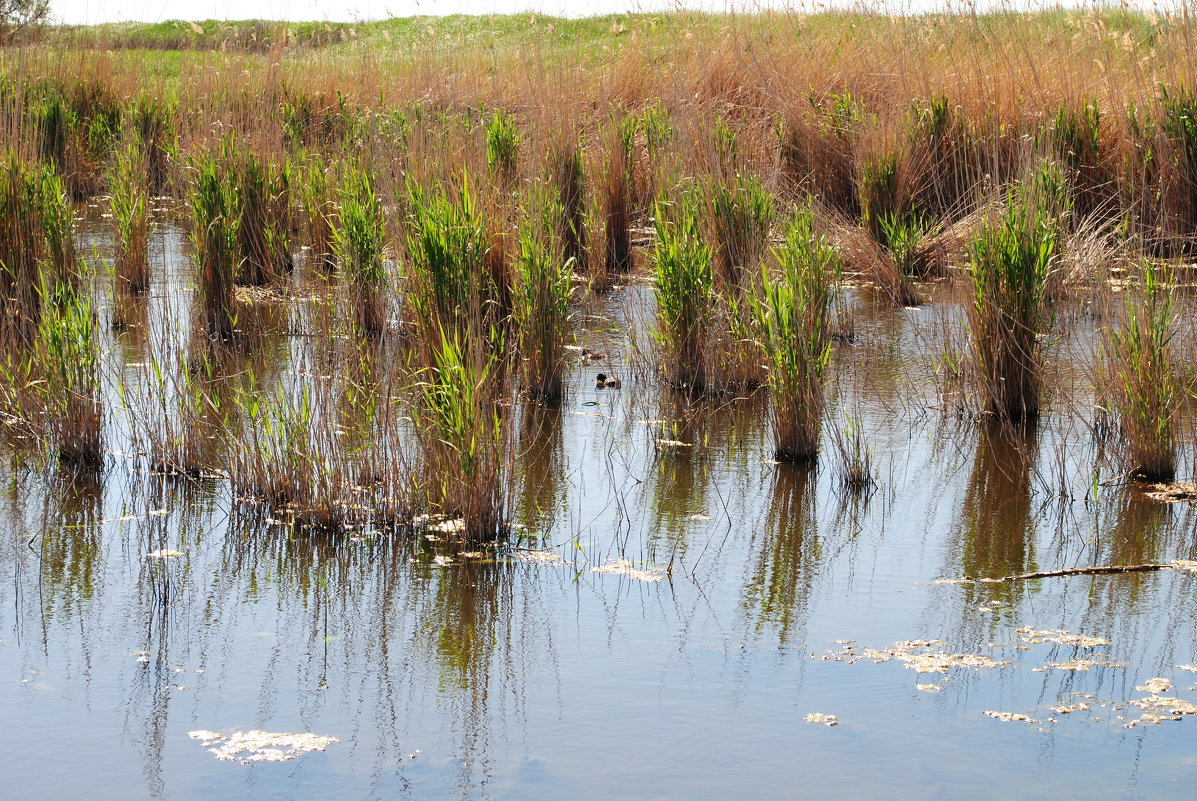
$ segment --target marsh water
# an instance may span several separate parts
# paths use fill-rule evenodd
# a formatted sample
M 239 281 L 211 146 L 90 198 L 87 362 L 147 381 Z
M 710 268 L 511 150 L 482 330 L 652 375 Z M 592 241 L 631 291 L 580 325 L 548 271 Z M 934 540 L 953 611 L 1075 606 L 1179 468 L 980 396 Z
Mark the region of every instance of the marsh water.
M 508 546 L 464 557 L 431 533 L 373 531 L 333 536 L 297 531 L 243 510 L 219 476 L 190 482 L 155 475 L 131 453 L 117 413 L 109 419 L 111 462 L 99 477 L 73 478 L 16 458 L 5 467 L 0 519 L 0 726 L 7 735 L 0 770 L 5 799 L 386 798 L 575 799 L 824 798 L 1191 798 L 1197 775 L 1197 721 L 1175 712 L 1178 703 L 1197 701 L 1197 575 L 1187 569 L 993 582 L 969 580 L 1088 565 L 1160 563 L 1197 558 L 1192 506 L 1153 501 L 1119 478 L 1090 422 L 1094 317 L 1063 313 L 1050 352 L 1048 412 L 1034 431 L 1002 434 L 960 413 L 932 358 L 957 318 L 949 293 L 919 309 L 897 309 L 862 288 L 847 292 L 856 338 L 836 347 L 827 426 L 857 426 L 872 455 L 875 491 L 847 493 L 830 439 L 817 470 L 773 463 L 763 396 L 691 402 L 660 386 L 634 355 L 647 349 L 652 287 L 635 280 L 579 307 L 580 344 L 609 353 L 599 368 L 624 379 L 621 390 L 594 389 L 595 364 L 578 359 L 561 409 L 523 410 L 509 474 L 514 533 Z M 312 733 L 338 740 L 288 761 L 217 760 L 190 731 Z M 155 289 L 147 319 L 160 319 L 187 284 L 183 234 L 164 218 L 155 237 Z M 113 373 L 135 374 L 147 357 L 123 334 L 106 334 Z M 93 218 L 81 228 L 89 258 L 105 258 L 105 222 Z M 272 357 L 281 374 L 292 368 L 285 341 Z

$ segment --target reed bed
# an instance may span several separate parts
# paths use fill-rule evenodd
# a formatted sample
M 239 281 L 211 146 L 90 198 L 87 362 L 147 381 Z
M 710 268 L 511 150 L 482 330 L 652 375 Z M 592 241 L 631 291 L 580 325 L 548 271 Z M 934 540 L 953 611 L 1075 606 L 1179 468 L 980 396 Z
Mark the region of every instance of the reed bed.
M 0 51 L 0 297 L 6 353 L 0 391 L 10 427 L 75 465 L 104 463 L 103 350 L 87 271 L 77 258 L 72 202 L 107 195 L 113 218 L 115 295 L 139 296 L 156 277 L 148 255 L 150 209 L 188 216 L 196 302 L 190 313 L 171 305 L 170 344 L 151 342 L 151 376 L 140 390 L 122 384 L 123 403 L 153 467 L 184 476 L 225 476 L 238 496 L 305 527 L 344 531 L 370 520 L 443 526 L 478 540 L 508 532 L 513 421 L 533 403 L 558 404 L 567 394 L 582 280 L 592 292 L 652 282 L 659 348 L 638 350 L 629 366 L 700 403 L 769 387 L 776 458 L 810 464 L 819 455 L 826 379 L 837 341 L 854 339 L 835 325 L 837 292 L 909 306 L 940 298 L 939 281 L 963 287 L 973 367 L 954 357 L 945 374 L 976 377 L 985 412 L 1008 423 L 1028 423 L 1043 414 L 1044 351 L 1057 327 L 1053 309 L 1078 285 L 1102 299 L 1110 264 L 1147 264 L 1092 372 L 1103 370 L 1132 471 L 1157 480 L 1173 476 L 1186 444 L 1176 429 L 1187 351 L 1172 344 L 1177 328 L 1170 273 L 1197 251 L 1197 62 L 1190 16 L 1105 10 L 896 18 L 870 14 L 630 15 L 626 37 L 559 22 L 577 41 L 528 51 L 523 18 L 494 18 L 498 37 L 521 45 L 482 51 L 450 41 L 396 58 L 381 34 L 354 42 L 311 41 L 209 51 L 200 39 L 169 58 L 48 29 Z M 848 487 L 874 475 L 858 429 L 834 433 Z

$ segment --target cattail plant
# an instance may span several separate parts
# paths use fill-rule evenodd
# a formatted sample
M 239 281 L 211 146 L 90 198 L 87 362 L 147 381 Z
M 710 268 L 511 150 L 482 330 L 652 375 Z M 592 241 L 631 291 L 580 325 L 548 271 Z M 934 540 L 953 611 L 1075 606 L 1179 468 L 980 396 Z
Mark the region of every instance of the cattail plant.
M 355 329 L 363 335 L 374 336 L 382 332 L 386 325 L 386 289 L 387 279 L 384 258 L 385 234 L 385 218 L 376 189 L 374 172 L 368 167 L 359 165 L 346 171 L 339 193 L 340 207 L 333 239 L 353 295 Z
M 191 195 L 192 219 L 191 239 L 197 270 L 198 295 L 206 331 L 213 339 L 229 339 L 234 333 L 234 282 L 240 263 L 238 244 L 239 204 L 235 189 L 228 179 L 227 170 L 222 169 L 216 158 L 209 154 L 199 157 L 193 164 L 195 177 Z
M 1175 476 L 1175 419 L 1179 410 L 1182 392 L 1172 364 L 1171 342 L 1176 330 L 1170 272 L 1149 263 L 1143 266 L 1141 286 L 1128 294 L 1124 318 L 1117 328 L 1105 329 L 1104 344 L 1109 360 L 1107 380 L 1113 410 L 1116 414 L 1127 448 L 1126 463 L 1136 477 L 1152 481 L 1169 481 Z
M 565 258 L 556 235 L 556 223 L 562 216 L 560 205 L 544 186 L 536 185 L 529 191 L 519 234 L 519 250 L 513 308 L 524 389 L 531 397 L 550 402 L 560 401 L 563 394 L 563 376 L 566 365 L 566 346 L 571 338 L 569 304 L 572 292 L 572 262 Z
M 116 151 L 109 173 L 110 204 L 114 228 L 114 274 L 121 289 L 136 296 L 145 292 L 149 289 L 149 264 L 148 257 L 150 184 L 149 164 L 144 146 L 139 139 L 134 138 Z
M 986 220 L 970 246 L 969 273 L 973 294 L 968 307 L 968 319 L 986 412 L 1013 422 L 1032 420 L 1038 417 L 1041 361 L 1040 338 L 1046 333 L 1052 319 L 1047 286 L 1055 260 L 1060 235 L 1058 221 L 1064 201 L 1062 176 L 1056 166 L 1047 163 L 1010 193 L 1001 218 Z
M 698 199 L 693 192 L 683 192 L 675 203 L 657 202 L 653 219 L 657 236 L 655 245 L 656 291 L 660 320 L 658 336 L 664 348 L 664 373 L 673 386 L 699 392 L 704 390 L 707 379 L 707 343 L 714 297 L 713 252 L 703 239 Z
M 775 248 L 776 275 L 764 266 L 761 288 L 753 303 L 758 342 L 769 371 L 768 382 L 772 404 L 772 425 L 777 459 L 798 462 L 812 462 L 817 458 L 824 397 L 823 389 L 824 377 L 831 353 L 830 321 L 833 292 L 840 273 L 839 258 L 834 249 L 816 232 L 813 212 L 808 206 L 797 211 L 787 224 L 784 243 Z

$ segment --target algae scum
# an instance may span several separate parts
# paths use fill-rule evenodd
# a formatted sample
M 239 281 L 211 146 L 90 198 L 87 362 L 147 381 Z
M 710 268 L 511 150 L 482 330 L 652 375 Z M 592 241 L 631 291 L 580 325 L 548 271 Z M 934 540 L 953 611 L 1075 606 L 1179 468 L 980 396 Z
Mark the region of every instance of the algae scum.
M 1085 382 L 1053 371 L 1048 413 L 1033 435 L 1004 435 L 949 412 L 927 346 L 960 311 L 947 294 L 918 309 L 900 309 L 865 289 L 846 289 L 843 301 L 855 314 L 855 340 L 836 344 L 827 417 L 835 427 L 851 416 L 871 455 L 876 488 L 846 491 L 830 444 L 817 470 L 777 464 L 761 395 L 695 401 L 677 395 L 635 364 L 652 314 L 652 288 L 635 279 L 582 302 L 566 400 L 559 409 L 524 407 L 507 490 L 515 529 L 499 543 L 467 540 L 456 520 L 426 516 L 401 529 L 362 520 L 332 535 L 302 528 L 279 506 L 257 514 L 219 473 L 181 478 L 156 473 L 138 456 L 137 421 L 111 416 L 107 469 L 82 479 L 11 460 L 0 518 L 0 722 L 11 735 L 3 762 L 6 798 L 93 798 L 789 798 L 806 788 L 819 797 L 1004 798 L 1063 792 L 1101 798 L 1188 798 L 1197 775 L 1197 627 L 1194 506 L 1148 498 L 1110 472 L 1094 478 L 1095 444 L 1062 399 Z M 163 216 L 153 240 L 155 279 L 141 345 L 130 332 L 104 333 L 111 374 L 149 382 L 149 352 L 174 335 L 168 322 L 187 290 L 180 229 Z M 258 353 L 242 355 L 232 371 L 269 370 L 284 384 L 320 376 L 298 323 L 276 325 Z M 1153 572 L 995 580 L 1074 566 L 1168 564 Z M 309 289 L 297 284 L 286 297 L 257 302 L 281 319 L 313 313 Z M 1094 332 L 1080 315 L 1054 354 L 1089 354 Z M 105 225 L 94 220 L 82 227 L 103 253 Z M 595 387 L 596 363 L 622 387 Z

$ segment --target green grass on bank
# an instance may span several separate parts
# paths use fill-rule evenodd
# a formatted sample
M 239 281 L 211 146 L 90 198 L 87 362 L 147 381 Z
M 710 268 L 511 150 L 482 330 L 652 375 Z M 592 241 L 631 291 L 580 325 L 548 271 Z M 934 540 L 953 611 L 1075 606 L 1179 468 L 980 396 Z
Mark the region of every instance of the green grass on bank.
M 838 29 L 846 43 L 856 36 L 893 24 L 892 18 L 883 14 L 828 12 L 813 15 L 767 12 L 739 15 L 682 12 L 663 14 L 626 14 L 567 19 L 536 14 L 417 16 L 356 23 L 325 22 L 223 21 L 215 20 L 111 23 L 91 26 L 46 26 L 29 33 L 34 40 L 58 47 L 145 50 L 246 50 L 264 52 L 283 40 L 290 47 L 351 50 L 366 47 L 402 52 L 416 49 L 507 50 L 526 48 L 582 54 L 596 53 L 627 40 L 649 47 L 677 38 L 709 35 L 737 29 L 757 34 L 803 37 Z M 1134 42 L 1150 44 L 1156 35 L 1174 23 L 1151 13 L 1119 8 L 1104 10 L 1046 10 L 1027 14 L 997 13 L 971 18 L 981 28 L 997 33 L 1014 25 L 1025 29 L 1028 23 L 1042 36 L 1065 35 L 1083 25 L 1101 25 L 1112 34 L 1127 34 Z M 931 37 L 941 27 L 954 27 L 961 15 L 924 15 L 915 27 Z

